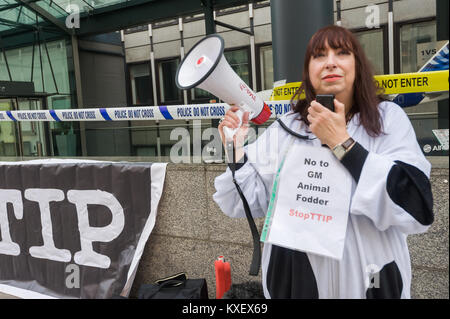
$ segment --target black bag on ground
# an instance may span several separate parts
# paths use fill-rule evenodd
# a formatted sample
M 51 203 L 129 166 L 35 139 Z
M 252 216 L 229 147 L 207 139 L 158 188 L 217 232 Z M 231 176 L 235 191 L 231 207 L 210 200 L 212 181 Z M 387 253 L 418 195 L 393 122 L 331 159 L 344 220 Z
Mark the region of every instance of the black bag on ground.
M 139 289 L 138 295 L 138 299 L 208 299 L 207 283 L 205 279 L 187 279 L 185 272 L 171 276 L 158 280 L 153 284 L 142 284 Z

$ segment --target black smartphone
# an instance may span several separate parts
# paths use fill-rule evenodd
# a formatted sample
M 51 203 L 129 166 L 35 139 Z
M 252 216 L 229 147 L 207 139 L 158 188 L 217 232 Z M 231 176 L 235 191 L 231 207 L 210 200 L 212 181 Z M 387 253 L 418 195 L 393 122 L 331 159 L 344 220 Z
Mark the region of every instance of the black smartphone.
M 329 109 L 334 112 L 335 111 L 334 104 L 334 98 L 335 98 L 334 94 L 327 94 L 323 95 L 317 95 L 316 97 L 316 101 L 325 107 Z

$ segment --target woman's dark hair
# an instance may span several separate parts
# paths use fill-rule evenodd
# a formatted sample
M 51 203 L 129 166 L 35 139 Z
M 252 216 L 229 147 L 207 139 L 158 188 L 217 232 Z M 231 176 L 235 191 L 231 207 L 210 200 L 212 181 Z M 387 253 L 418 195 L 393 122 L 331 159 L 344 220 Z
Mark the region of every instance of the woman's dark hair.
M 370 136 L 379 136 L 382 132 L 378 104 L 383 101 L 382 92 L 374 78 L 374 72 L 372 66 L 358 41 L 351 31 L 339 26 L 331 25 L 321 29 L 315 33 L 309 42 L 306 51 L 303 70 L 302 83 L 300 87 L 292 98 L 293 111 L 300 114 L 303 121 L 309 125 L 307 118 L 308 111 L 307 110 L 313 100 L 315 100 L 316 94 L 311 82 L 309 72 L 309 65 L 311 57 L 325 49 L 327 43 L 330 48 L 335 49 L 342 48 L 353 53 L 355 58 L 355 75 L 353 99 L 353 105 L 346 118 L 349 119 L 355 114 L 360 113 L 360 122 Z M 299 98 L 303 93 L 306 98 Z M 296 103 L 294 101 L 298 99 Z

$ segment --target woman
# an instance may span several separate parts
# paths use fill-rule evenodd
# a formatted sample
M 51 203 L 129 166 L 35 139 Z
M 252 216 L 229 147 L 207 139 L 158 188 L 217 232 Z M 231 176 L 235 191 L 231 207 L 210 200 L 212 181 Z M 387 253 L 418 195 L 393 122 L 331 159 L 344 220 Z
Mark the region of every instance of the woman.
M 431 167 L 421 151 L 409 119 L 400 107 L 377 96 L 377 88 L 369 62 L 357 40 L 351 32 L 339 26 L 328 26 L 318 31 L 309 42 L 304 61 L 303 82 L 294 99 L 298 99 L 292 110 L 281 118 L 283 126 L 307 138 L 297 140 L 305 145 L 319 147 L 326 145 L 336 156 L 351 178 L 350 200 L 342 258 L 338 260 L 320 255 L 265 243 L 262 258 L 262 277 L 264 293 L 267 298 L 410 298 L 411 268 L 406 235 L 425 232 L 433 221 L 431 186 L 429 180 Z M 248 114 L 244 115 L 242 126 L 236 135 L 237 151 L 236 159 L 242 159 L 234 176 L 246 197 L 254 217 L 264 217 L 267 211 L 277 170 L 291 134 L 276 121 L 252 144 L 242 147 L 242 142 L 248 130 Z M 224 213 L 232 217 L 245 217 L 242 202 L 233 185 L 230 168 L 215 180 L 216 193 L 212 196 Z M 238 126 L 238 119 L 234 113 L 238 108 L 232 107 L 218 127 L 223 137 L 223 126 L 234 128 Z M 317 94 L 334 94 L 335 113 L 314 100 Z M 269 144 L 276 140 L 278 144 L 276 165 L 267 165 L 267 159 L 275 156 Z M 299 98 L 301 93 L 306 94 L 304 99 Z

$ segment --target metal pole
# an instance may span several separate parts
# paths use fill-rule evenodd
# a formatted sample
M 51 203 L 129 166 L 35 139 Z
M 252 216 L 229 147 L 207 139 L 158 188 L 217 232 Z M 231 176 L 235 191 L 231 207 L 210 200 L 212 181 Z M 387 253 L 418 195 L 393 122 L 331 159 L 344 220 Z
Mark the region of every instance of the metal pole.
M 50 68 L 51 73 L 56 90 L 56 93 L 59 94 L 59 92 L 56 79 L 55 76 L 51 61 L 48 50 L 46 41 L 44 36 L 42 33 L 42 41 L 43 39 L 44 46 L 48 60 Z M 37 31 L 40 32 L 40 29 Z
M 5 63 L 7 70 L 10 82 L 11 80 L 12 82 L 12 78 L 8 62 L 5 50 L 1 44 L 2 42 L 0 37 L 0 46 L 5 62 Z
M 16 140 L 17 144 L 16 145 L 16 150 L 18 157 L 22 158 L 23 156 L 23 143 L 21 125 L 20 121 L 17 121 L 12 124 L 15 125 L 15 130 L 17 139 Z M 19 103 L 18 98 L 17 96 L 13 98 L 10 100 L 16 102 L 14 103 L 15 107 L 13 107 L 14 109 L 19 110 Z
M 202 0 L 202 3 L 204 7 L 205 25 L 206 34 L 212 34 L 216 33 L 216 27 L 215 22 L 214 11 L 212 3 L 212 0 Z M 217 128 L 219 125 L 219 120 L 215 119 L 211 119 L 211 127 Z
M 445 40 L 449 39 L 449 0 L 436 0 L 436 23 L 437 37 L 437 41 Z M 449 128 L 449 100 L 447 99 L 438 102 L 438 128 L 442 129 Z
M 76 87 L 77 101 L 77 108 L 83 108 L 82 85 L 81 78 L 80 65 L 79 56 L 78 43 L 78 39 L 72 34 L 71 38 L 73 57 L 74 71 Z M 85 133 L 85 122 L 80 122 L 80 132 L 81 146 L 82 156 L 87 156 L 86 134 Z
M 33 79 L 34 73 L 34 60 L 35 50 L 36 36 L 36 32 L 38 31 L 35 31 L 33 35 L 33 39 L 32 54 L 31 72 L 31 77 L 30 82 L 32 82 L 34 83 Z
M 324 26 L 333 24 L 334 19 L 333 14 L 333 0 L 297 1 L 299 0 L 271 0 L 272 33 L 273 56 L 274 76 L 274 81 L 286 80 L 288 82 L 295 82 L 301 80 L 303 69 L 303 60 L 307 45 L 312 35 L 319 29 Z
M 40 35 L 38 30 L 37 36 L 38 42 L 39 59 L 41 72 L 42 90 L 42 92 L 45 92 L 44 73 L 43 66 L 42 56 L 41 45 Z
M 124 59 L 124 68 L 125 78 L 129 77 L 128 76 L 129 70 L 127 62 L 126 54 L 126 50 L 124 38 L 124 30 L 120 30 L 120 34 L 122 47 Z M 126 95 L 127 100 L 127 104 L 131 105 L 132 103 L 132 101 L 130 101 L 130 96 L 131 96 L 130 92 L 129 87 L 128 85 L 125 85 Z
M 179 24 L 180 42 L 180 56 L 181 60 L 183 60 L 185 56 L 184 40 L 183 31 L 183 19 L 181 18 L 179 18 L 178 22 L 179 22 L 178 26 Z M 187 90 L 182 90 L 183 94 L 183 100 L 184 104 L 188 104 L 188 99 Z
M 212 2 L 211 0 L 202 0 L 202 3 L 204 7 L 205 23 L 206 35 L 216 33 L 216 30 L 214 18 L 214 11 L 213 7 Z

